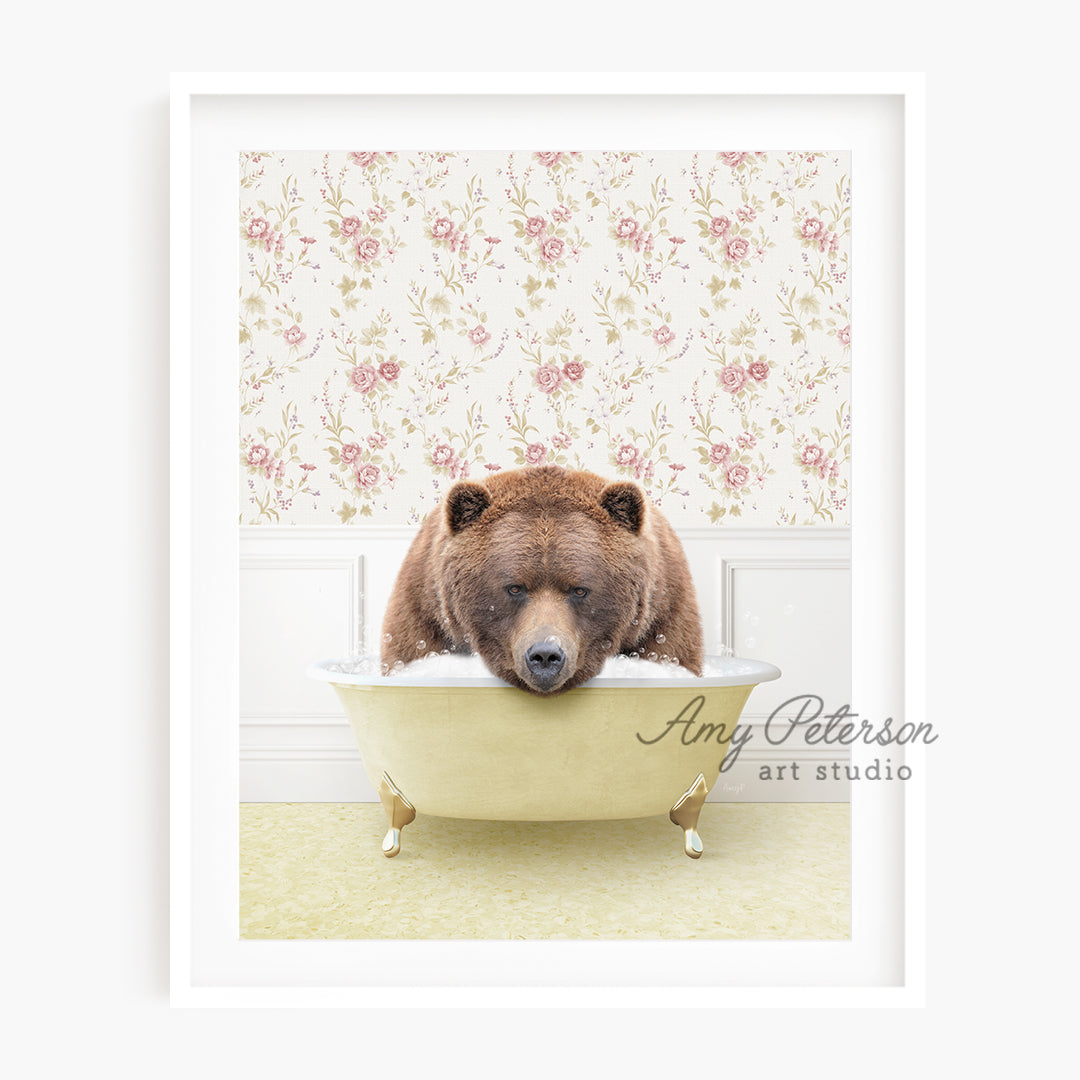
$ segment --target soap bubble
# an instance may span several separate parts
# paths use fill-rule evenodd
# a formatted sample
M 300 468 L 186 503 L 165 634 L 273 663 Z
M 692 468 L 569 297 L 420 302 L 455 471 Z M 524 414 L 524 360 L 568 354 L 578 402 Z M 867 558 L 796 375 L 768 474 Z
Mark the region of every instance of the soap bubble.
M 667 637 L 663 634 L 657 634 L 655 638 L 656 641 L 661 644 L 665 643 Z
M 421 652 L 426 648 L 426 640 L 419 640 L 416 644 L 416 651 Z
M 386 633 L 383 638 L 384 642 L 388 643 L 392 642 L 392 636 L 390 633 Z

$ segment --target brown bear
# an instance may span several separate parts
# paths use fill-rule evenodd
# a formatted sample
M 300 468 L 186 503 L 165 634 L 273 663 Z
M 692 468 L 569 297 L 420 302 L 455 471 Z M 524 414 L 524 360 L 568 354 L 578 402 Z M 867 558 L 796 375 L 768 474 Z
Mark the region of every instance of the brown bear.
M 536 694 L 549 695 L 566 691 L 597 675 L 606 659 L 619 653 L 678 663 L 700 676 L 703 656 L 701 619 L 685 554 L 670 524 L 633 482 L 609 482 L 591 472 L 544 466 L 494 473 L 483 482 L 459 481 L 425 519 L 408 552 L 392 591 L 383 628 L 382 662 L 386 671 L 432 652 L 478 653 L 492 672 L 507 683 Z

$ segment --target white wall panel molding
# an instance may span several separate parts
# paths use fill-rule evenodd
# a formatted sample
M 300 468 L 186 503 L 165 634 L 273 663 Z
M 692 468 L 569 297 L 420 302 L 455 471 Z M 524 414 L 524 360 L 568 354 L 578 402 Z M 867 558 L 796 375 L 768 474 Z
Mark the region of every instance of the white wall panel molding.
M 377 650 L 382 611 L 416 528 L 259 526 L 240 529 L 241 587 L 241 684 L 240 761 L 241 798 L 247 801 L 375 801 L 377 797 L 366 777 L 351 732 L 329 686 L 307 679 L 303 671 L 315 659 Z M 819 693 L 831 708 L 850 686 L 850 533 L 848 529 L 680 529 L 699 595 L 709 652 L 727 644 L 740 654 L 777 662 L 785 678 L 754 688 L 743 722 L 760 725 L 778 704 L 797 693 Z M 848 762 L 847 750 L 769 744 L 758 727 L 732 770 L 721 775 L 709 799 L 720 801 L 843 801 L 849 796 L 846 781 L 791 780 L 790 764 L 797 761 L 801 778 L 813 778 L 816 765 Z M 761 780 L 762 765 L 771 768 L 771 779 Z M 776 780 L 777 765 L 785 765 L 783 778 Z

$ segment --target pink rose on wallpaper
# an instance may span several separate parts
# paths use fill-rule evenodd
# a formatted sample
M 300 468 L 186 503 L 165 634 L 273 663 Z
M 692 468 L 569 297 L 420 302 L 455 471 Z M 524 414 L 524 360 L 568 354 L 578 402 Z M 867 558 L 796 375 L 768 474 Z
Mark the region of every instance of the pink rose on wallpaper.
M 382 432 L 373 432 L 367 436 L 366 441 L 369 446 L 374 449 L 384 448 L 387 444 L 387 438 Z
M 363 168 L 367 168 L 375 164 L 378 158 L 379 152 L 350 152 L 349 156 L 352 161 Z
M 456 459 L 456 455 L 452 447 L 446 444 L 438 444 L 432 451 L 432 461 L 435 466 L 444 467 L 451 465 Z
M 569 447 L 572 441 L 570 436 L 564 432 L 561 431 L 552 436 L 551 441 L 555 446 L 564 449 Z
M 742 390 L 747 384 L 749 377 L 748 372 L 739 364 L 729 364 L 723 368 L 720 374 L 720 385 L 725 391 L 734 394 Z
M 343 444 L 340 449 L 340 460 L 345 464 L 350 465 L 360 460 L 362 452 L 361 447 L 355 443 Z
M 543 260 L 547 262 L 554 262 L 559 260 L 563 256 L 565 247 L 564 241 L 557 237 L 548 237 L 543 239 L 540 245 L 540 254 Z
M 825 452 L 820 445 L 811 443 L 805 446 L 801 453 L 801 461 L 804 466 L 815 468 L 819 468 L 827 457 Z
M 247 226 L 247 234 L 249 238 L 254 239 L 264 238 L 270 229 L 269 223 L 265 218 L 259 217 L 253 217 L 249 222 Z
M 400 371 L 400 366 L 396 361 L 388 360 L 380 364 L 378 371 L 379 375 L 388 382 L 393 382 L 399 377 Z
M 451 468 L 451 473 L 454 478 L 459 479 L 463 479 L 468 477 L 470 472 L 470 466 L 468 462 L 457 458 Z
M 367 395 L 376 385 L 378 380 L 378 372 L 371 364 L 360 364 L 355 366 L 349 374 L 349 380 L 353 390 Z
M 575 382 L 579 381 L 583 378 L 585 370 L 583 363 L 579 361 L 574 360 L 566 362 L 563 367 L 563 372 L 568 380 Z
M 557 366 L 546 364 L 538 368 L 536 375 L 537 386 L 545 393 L 550 394 L 557 390 L 563 381 L 563 373 Z
M 571 213 L 570 209 L 561 203 L 559 206 L 555 207 L 551 210 L 551 215 L 554 220 L 564 222 L 570 219 Z
M 626 240 L 631 240 L 635 238 L 642 229 L 636 219 L 631 217 L 623 217 L 618 223 L 615 228 L 616 234 L 618 238 Z
M 747 152 L 732 152 L 721 152 L 719 156 L 722 162 L 729 167 L 734 168 L 742 164 L 749 156 Z
M 756 210 L 749 205 L 745 205 L 736 211 L 736 215 L 741 222 L 748 223 L 756 219 L 757 214 Z
M 358 242 L 356 252 L 359 259 L 365 263 L 370 262 L 378 257 L 380 245 L 378 240 L 373 237 L 369 236 L 363 238 Z
M 723 464 L 730 456 L 730 446 L 726 443 L 718 443 L 712 444 L 709 451 L 709 459 L 712 464 L 718 466 Z
M 801 228 L 801 232 L 804 239 L 808 240 L 812 240 L 820 236 L 825 229 L 823 222 L 819 219 L 814 217 L 809 217 L 804 220 Z
M 541 216 L 534 216 L 527 219 L 523 227 L 526 235 L 535 238 L 541 236 L 546 231 L 546 220 Z
M 769 364 L 765 361 L 758 360 L 751 362 L 748 366 L 748 372 L 751 378 L 758 382 L 766 380 L 769 374 Z
M 296 324 L 284 331 L 283 336 L 286 342 L 293 346 L 297 346 L 303 343 L 307 336 Z
M 658 346 L 665 346 L 671 343 L 675 339 L 676 335 L 667 324 L 664 324 L 653 331 L 652 337 Z
M 358 216 L 350 216 L 342 219 L 339 228 L 341 234 L 347 237 L 352 237 L 360 232 L 362 227 L 362 223 Z
M 468 332 L 468 337 L 471 343 L 477 347 L 482 347 L 488 343 L 491 339 L 491 335 L 482 324 L 479 324 Z
M 731 240 L 727 246 L 727 257 L 733 262 L 740 262 L 748 256 L 750 248 L 749 242 L 745 238 L 737 237 Z
M 743 487 L 749 481 L 750 475 L 750 469 L 745 465 L 738 463 L 731 466 L 727 471 L 725 479 L 729 487 L 736 489 Z
M 369 489 L 376 486 L 379 482 L 381 477 L 381 471 L 378 466 L 372 463 L 368 463 L 356 470 L 356 479 L 359 486 L 364 489 Z
M 537 161 L 542 165 L 548 168 L 554 167 L 563 159 L 563 152 L 536 152 L 534 156 Z
M 619 466 L 629 467 L 635 465 L 638 461 L 640 457 L 640 453 L 636 447 L 630 444 L 622 444 L 616 453 L 616 461 Z
M 438 217 L 432 224 L 431 229 L 433 237 L 437 239 L 443 239 L 448 237 L 453 233 L 454 229 L 453 223 L 449 218 L 443 217 Z
M 744 431 L 736 437 L 736 441 L 739 447 L 743 449 L 748 449 L 753 448 L 756 444 L 756 438 L 752 433 Z
M 543 443 L 534 443 L 528 445 L 525 451 L 525 459 L 528 464 L 535 465 L 543 464 L 546 460 L 548 453 L 547 449 Z
M 370 221 L 384 221 L 387 217 L 387 212 L 385 208 L 377 204 L 367 210 L 367 215 Z
M 284 248 L 284 234 L 272 230 L 265 234 L 264 243 L 264 247 L 267 252 L 281 252 Z
M 272 459 L 271 453 L 265 445 L 261 444 L 255 444 L 248 450 L 247 461 L 248 465 L 257 468 L 264 468 L 268 461 Z
M 844 345 L 846 346 L 850 345 L 851 339 L 851 327 L 849 325 L 838 331 L 837 336 L 838 340 Z
M 449 243 L 451 251 L 457 253 L 463 257 L 469 248 L 470 240 L 468 234 L 462 233 L 455 228 L 449 238 Z
M 730 219 L 725 216 L 721 215 L 711 218 L 709 225 L 709 234 L 715 238 L 722 239 L 729 233 L 731 226 Z

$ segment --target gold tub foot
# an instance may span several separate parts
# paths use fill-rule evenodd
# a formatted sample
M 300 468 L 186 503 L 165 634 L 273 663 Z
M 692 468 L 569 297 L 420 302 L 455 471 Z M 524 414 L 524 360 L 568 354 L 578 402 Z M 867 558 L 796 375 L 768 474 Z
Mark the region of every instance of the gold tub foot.
M 382 852 L 388 857 L 395 857 L 401 850 L 401 829 L 413 821 L 417 815 L 415 809 L 396 786 L 388 774 L 383 772 L 379 786 L 378 792 L 389 823 L 390 827 L 382 843 Z
M 703 851 L 702 841 L 697 831 L 698 819 L 708 791 L 704 776 L 700 772 L 691 787 L 683 794 L 670 811 L 669 816 L 671 821 L 684 830 L 684 849 L 687 856 L 694 859 L 700 858 Z

